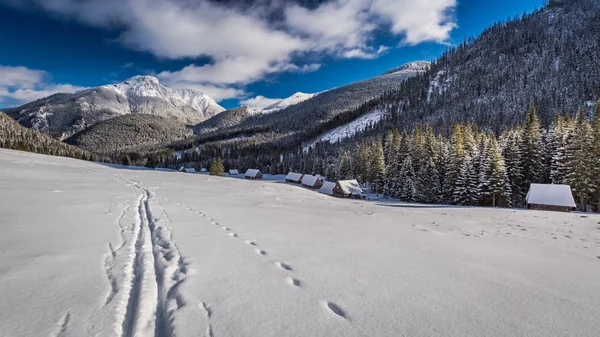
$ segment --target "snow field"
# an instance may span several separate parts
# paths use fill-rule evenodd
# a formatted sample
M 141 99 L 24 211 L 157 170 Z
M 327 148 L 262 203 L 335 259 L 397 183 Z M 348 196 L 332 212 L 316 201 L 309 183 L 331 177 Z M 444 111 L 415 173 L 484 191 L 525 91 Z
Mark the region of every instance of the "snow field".
M 67 159 L 0 150 L 0 253 L 0 289 L 4 290 L 0 307 L 0 331 L 7 336 L 443 336 L 521 335 L 540 336 L 596 336 L 599 327 L 600 296 L 597 286 L 600 275 L 600 215 L 410 204 L 336 199 L 291 184 L 119 168 Z

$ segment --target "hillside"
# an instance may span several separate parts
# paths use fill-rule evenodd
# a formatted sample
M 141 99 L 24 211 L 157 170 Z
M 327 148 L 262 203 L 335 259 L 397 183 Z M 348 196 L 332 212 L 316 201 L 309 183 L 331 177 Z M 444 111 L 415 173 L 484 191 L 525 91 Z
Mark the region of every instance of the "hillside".
M 288 137 L 293 137 L 299 141 L 314 133 L 321 125 L 329 122 L 342 113 L 359 107 L 385 92 L 396 88 L 407 79 L 421 73 L 427 69 L 428 62 L 417 62 L 419 66 L 405 65 L 399 70 L 373 78 L 323 92 L 311 98 L 278 111 L 268 114 L 264 114 L 251 118 L 246 119 L 237 124 L 199 135 L 199 141 L 234 138 L 241 134 L 249 136 L 260 133 L 271 132 Z
M 400 88 L 374 102 L 376 107 L 393 113 L 394 124 L 401 127 L 417 124 L 429 124 L 445 130 L 455 122 L 469 122 L 498 131 L 522 122 L 529 104 L 534 100 L 544 125 L 548 125 L 556 113 L 568 113 L 574 115 L 580 107 L 584 106 L 591 110 L 600 94 L 600 2 L 592 0 L 555 1 L 546 7 L 532 14 L 506 22 L 498 23 L 487 29 L 478 37 L 449 50 L 438 59 L 424 75 L 407 80 Z
M 99 160 L 100 158 L 90 152 L 84 150 L 64 143 L 56 140 L 36 131 L 23 127 L 7 115 L 0 111 L 0 148 L 10 149 L 37 153 L 42 154 L 67 157 L 89 160 Z
M 57 139 L 65 139 L 72 135 L 98 123 L 115 117 L 130 114 L 147 114 L 173 118 L 184 124 L 196 124 L 224 111 L 213 99 L 202 93 L 192 90 L 184 90 L 176 91 L 162 85 L 156 78 L 149 76 L 137 76 L 121 83 L 107 85 L 85 90 L 74 94 L 56 94 L 24 105 L 16 108 L 6 109 L 6 113 L 26 127 L 46 133 Z
M 116 117 L 96 124 L 66 139 L 65 142 L 94 152 L 107 154 L 125 152 L 155 150 L 165 146 L 175 141 L 183 139 L 192 135 L 192 131 L 182 123 L 173 118 L 164 117 L 155 115 L 139 114 L 130 114 Z

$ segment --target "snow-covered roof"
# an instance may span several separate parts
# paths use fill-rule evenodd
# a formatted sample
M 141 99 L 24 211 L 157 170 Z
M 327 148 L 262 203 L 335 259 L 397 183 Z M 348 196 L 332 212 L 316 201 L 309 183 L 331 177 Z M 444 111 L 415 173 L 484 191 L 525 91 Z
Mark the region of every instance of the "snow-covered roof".
M 323 185 L 319 190 L 318 192 L 321 193 L 329 195 L 333 195 L 333 190 L 335 186 L 335 183 L 333 182 L 325 181 Z
M 317 180 L 319 180 L 317 176 L 309 175 L 304 175 L 302 179 L 302 184 L 305 185 L 309 186 L 313 186 L 316 184 Z
M 526 197 L 527 204 L 549 205 L 554 206 L 576 207 L 570 186 L 569 185 L 547 184 L 531 184 L 530 189 Z
M 188 173 L 194 173 L 196 172 L 194 168 L 185 168 L 185 172 Z
M 206 168 L 202 168 L 200 172 L 207 172 L 208 170 Z
M 245 174 L 246 177 L 256 177 L 260 172 L 260 170 L 256 169 L 248 169 Z
M 299 181 L 301 180 L 303 175 L 300 173 L 289 172 L 287 176 L 285 178 L 286 180 Z
M 238 175 L 239 173 L 237 169 L 230 169 L 229 172 L 230 175 Z
M 363 193 L 363 191 L 359 184 L 356 180 L 341 180 L 337 182 L 344 193 L 344 194 L 357 195 L 359 195 Z

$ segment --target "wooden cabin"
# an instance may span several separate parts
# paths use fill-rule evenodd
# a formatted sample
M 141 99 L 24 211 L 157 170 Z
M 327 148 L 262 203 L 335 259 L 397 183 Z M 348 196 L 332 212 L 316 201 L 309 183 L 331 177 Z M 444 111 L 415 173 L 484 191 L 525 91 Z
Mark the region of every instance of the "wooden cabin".
M 260 170 L 256 169 L 248 169 L 245 174 L 245 179 L 262 179 L 263 175 Z
M 285 176 L 285 181 L 289 183 L 301 184 L 303 176 L 303 174 L 291 172 L 290 171 L 286 177 Z
M 333 195 L 337 197 L 349 198 L 362 199 L 362 195 L 363 191 L 359 183 L 355 180 L 339 180 L 335 185 L 333 189 Z
M 185 168 L 185 173 L 194 173 L 196 172 L 194 168 Z
M 229 171 L 229 175 L 239 175 L 239 171 L 236 169 L 230 169 Z
M 324 194 L 328 195 L 333 196 L 334 192 L 333 191 L 336 184 L 337 183 L 326 181 L 325 181 L 322 186 L 319 190 L 318 192 Z
M 312 175 L 304 175 L 301 182 L 303 186 L 314 189 L 319 189 L 321 188 L 323 184 L 319 177 Z
M 574 211 L 577 208 L 572 194 L 572 191 L 569 185 L 549 184 L 531 184 L 526 197 L 527 207 L 529 209 L 544 210 L 568 212 Z

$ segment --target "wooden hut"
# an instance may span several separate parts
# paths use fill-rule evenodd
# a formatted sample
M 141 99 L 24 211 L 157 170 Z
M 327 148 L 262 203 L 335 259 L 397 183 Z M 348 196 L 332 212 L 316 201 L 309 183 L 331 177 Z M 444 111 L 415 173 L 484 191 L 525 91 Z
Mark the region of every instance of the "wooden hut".
M 319 190 L 318 192 L 324 194 L 328 195 L 333 196 L 334 192 L 333 191 L 336 184 L 333 182 L 325 181 L 322 186 Z
M 285 181 L 289 183 L 301 184 L 303 176 L 303 174 L 291 172 L 290 171 L 286 177 L 285 176 Z
M 194 168 L 185 168 L 185 172 L 188 173 L 194 173 L 196 172 Z
M 236 169 L 230 169 L 229 171 L 229 175 L 239 175 L 239 171 Z
M 245 179 L 262 179 L 263 175 L 260 170 L 256 169 L 248 169 L 245 174 Z
M 205 168 L 203 168 L 199 171 L 203 173 L 205 173 L 209 171 Z
M 577 208 L 569 185 L 547 184 L 531 184 L 526 197 L 527 209 L 547 210 L 567 212 L 573 211 Z
M 301 182 L 303 186 L 314 189 L 319 189 L 321 188 L 323 184 L 321 180 L 316 176 L 312 175 L 304 175 Z
M 339 180 L 335 185 L 333 189 L 333 195 L 337 197 L 352 198 L 361 199 L 363 191 L 359 183 L 355 180 Z

